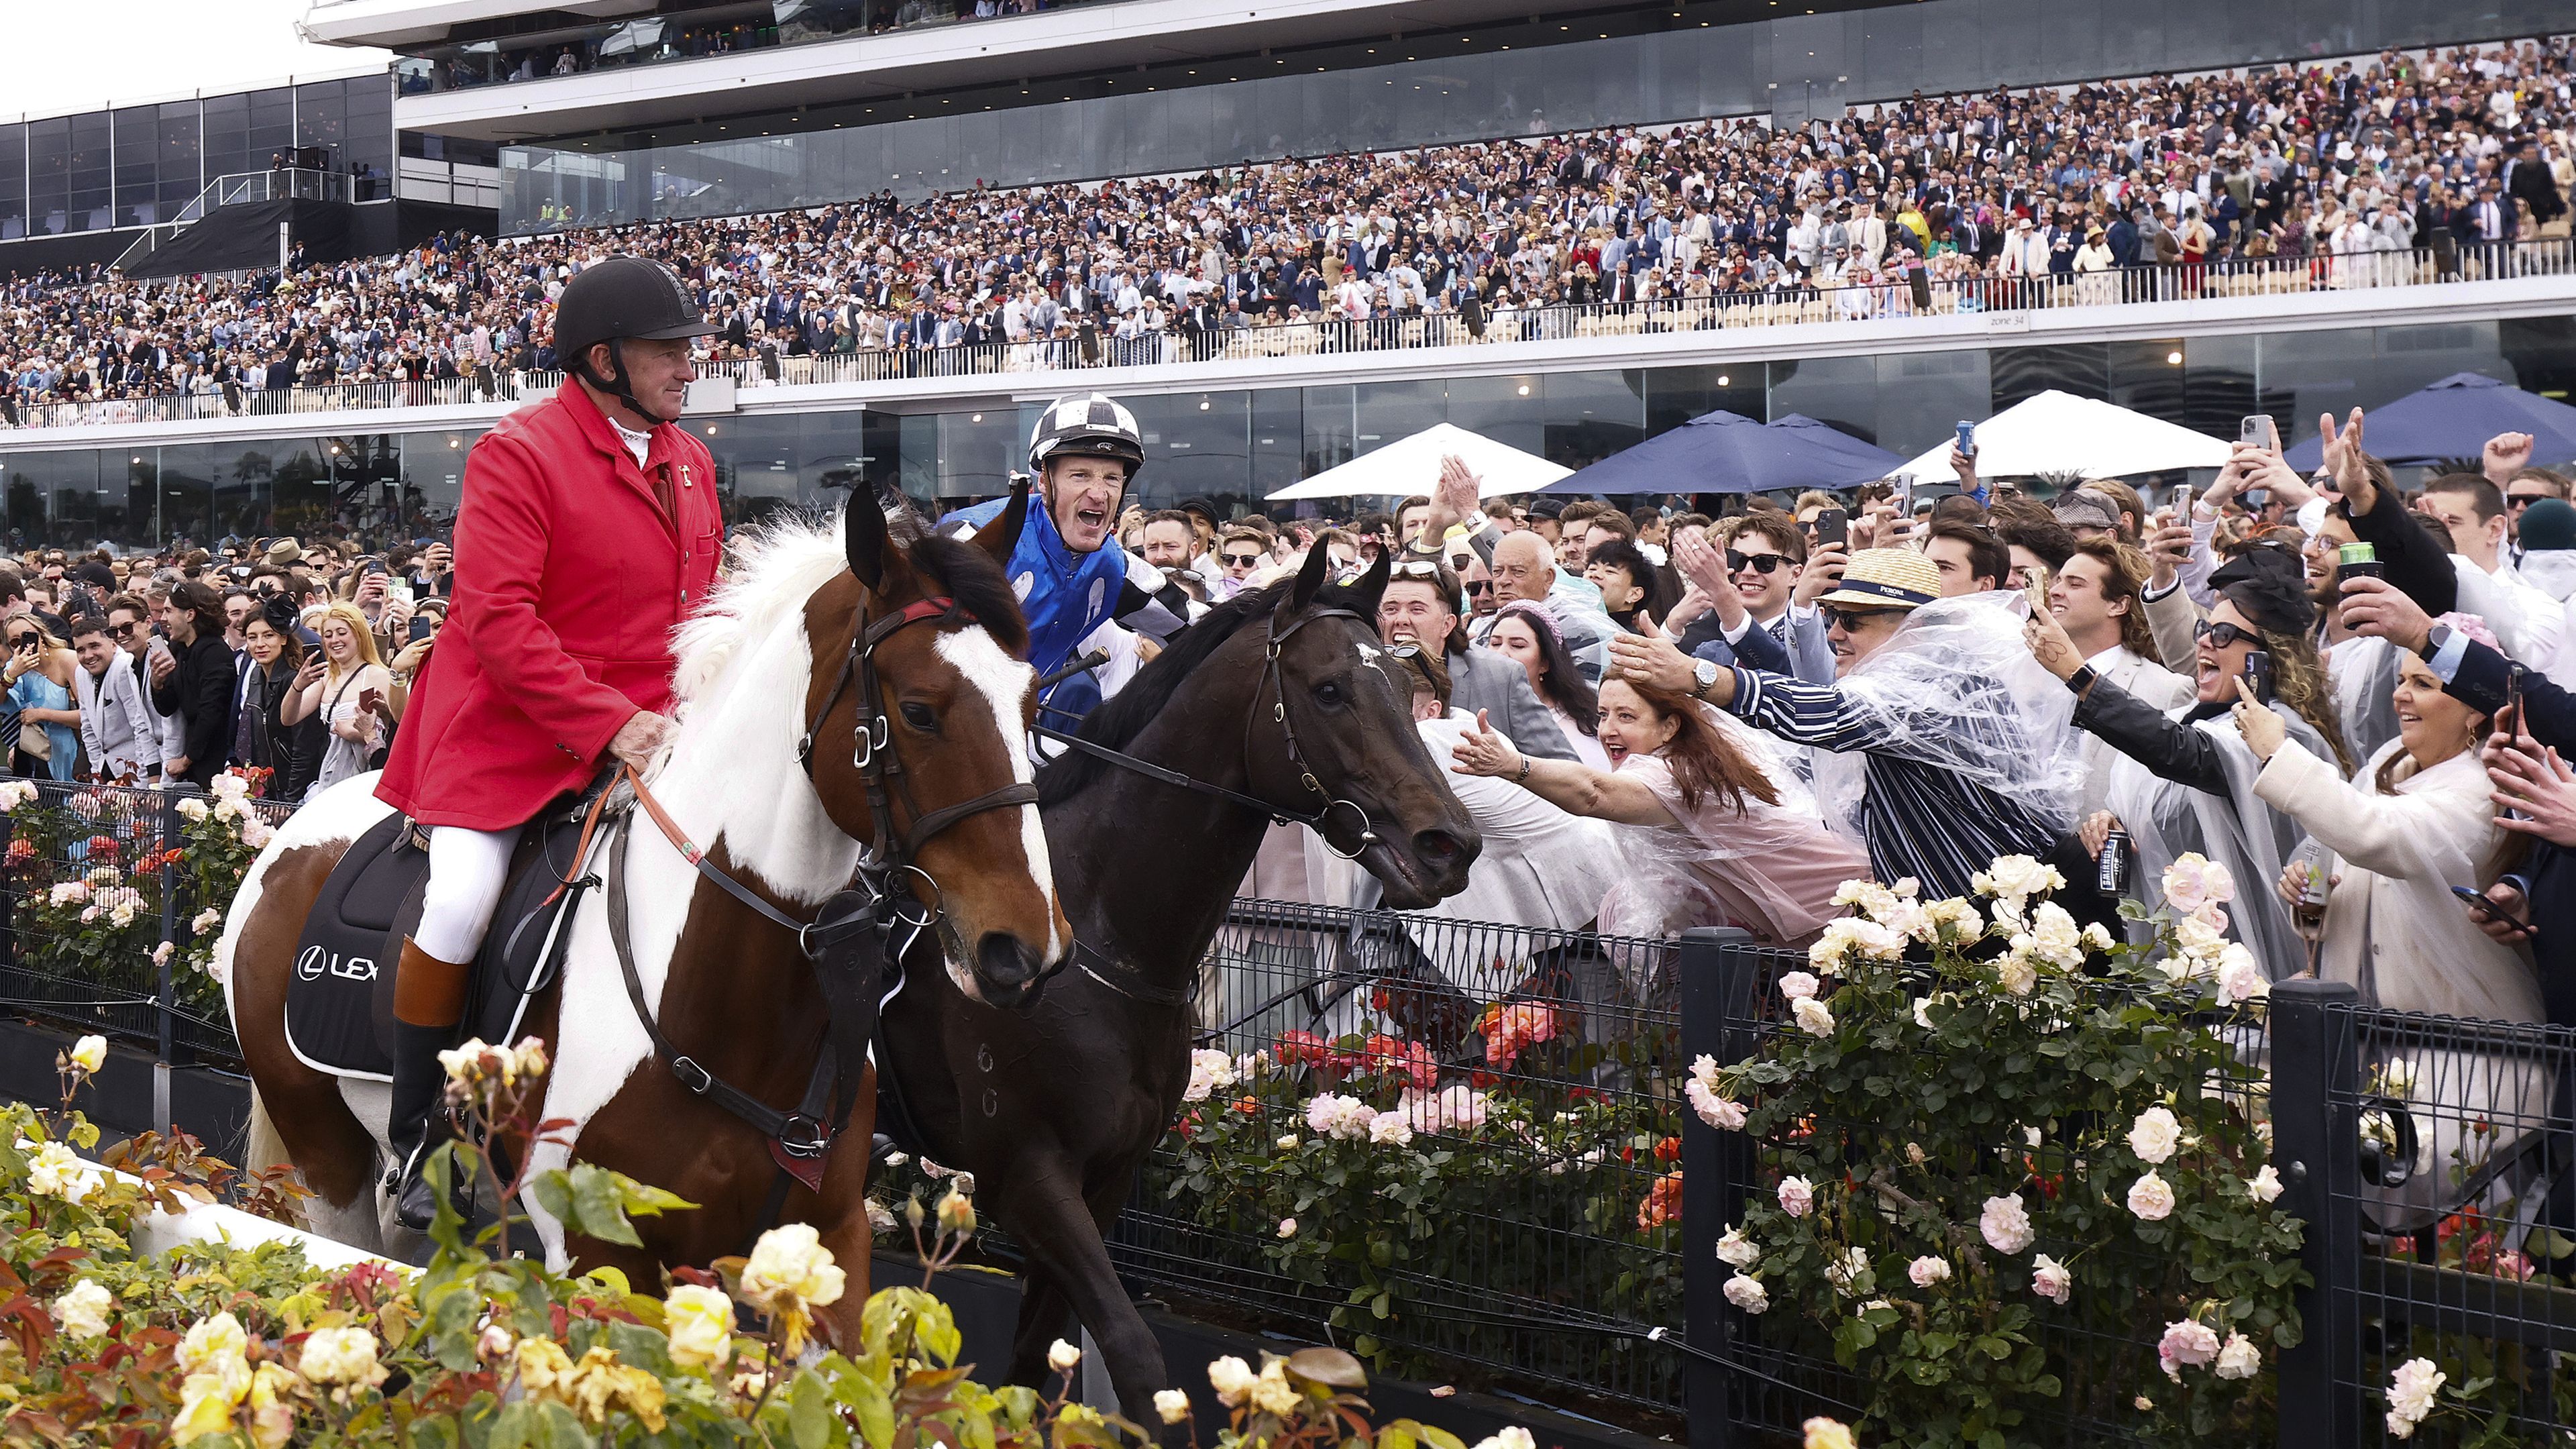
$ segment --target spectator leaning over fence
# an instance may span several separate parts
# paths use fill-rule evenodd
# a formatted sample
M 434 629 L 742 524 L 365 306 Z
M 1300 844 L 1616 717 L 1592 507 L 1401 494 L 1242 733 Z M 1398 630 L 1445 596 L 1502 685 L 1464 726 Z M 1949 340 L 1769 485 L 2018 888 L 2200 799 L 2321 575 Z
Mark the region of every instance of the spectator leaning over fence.
M 1868 873 L 1869 861 L 1858 843 L 1831 834 L 1785 758 L 1765 741 L 1691 697 L 1621 673 L 1614 673 L 1601 687 L 1600 731 L 1613 768 L 1528 759 L 1479 720 L 1462 732 L 1451 751 L 1454 773 L 1497 778 L 1524 786 L 1566 812 L 1634 828 L 1621 831 L 1619 880 L 1601 903 L 1601 928 L 1616 935 L 1668 936 L 1694 925 L 1734 924 L 1778 945 L 1804 945 L 1838 910 L 1832 899 L 1842 882 Z
M 5 621 L 6 663 L 0 665 L 0 687 L 5 689 L 6 724 L 15 737 L 10 769 L 21 776 L 67 781 L 75 778 L 81 741 L 80 718 L 73 691 L 79 667 L 72 650 L 55 638 L 31 611 Z
M 73 625 L 73 646 L 78 667 L 73 676 L 75 698 L 80 713 L 82 750 L 92 780 L 133 783 L 159 774 L 160 756 L 158 721 L 149 704 L 147 690 L 130 657 L 117 648 L 105 620 L 90 615 Z
M 155 708 L 179 720 L 179 748 L 176 757 L 164 759 L 165 779 L 184 779 L 205 789 L 222 771 L 229 751 L 236 664 L 232 650 L 225 644 L 223 607 L 214 590 L 200 582 L 181 580 L 173 585 L 159 616 L 170 651 L 151 663 Z
M 2004 855 L 2046 857 L 2073 828 L 2083 774 L 2078 739 L 2068 726 L 2072 703 L 2064 689 L 2031 663 L 2014 616 L 1991 597 L 1940 598 L 1941 579 L 1932 561 L 1913 549 L 1866 549 L 1855 555 L 1835 589 L 1820 598 L 1838 663 L 1838 682 L 1826 688 L 1739 667 L 1728 671 L 1690 659 L 1663 638 L 1620 637 L 1610 644 L 1618 669 L 1651 689 L 1694 696 L 1791 743 L 1810 746 L 1818 806 L 1829 827 L 1866 847 L 1877 878 L 1888 883 L 1913 876 L 1929 898 L 1972 893 L 1970 878 Z

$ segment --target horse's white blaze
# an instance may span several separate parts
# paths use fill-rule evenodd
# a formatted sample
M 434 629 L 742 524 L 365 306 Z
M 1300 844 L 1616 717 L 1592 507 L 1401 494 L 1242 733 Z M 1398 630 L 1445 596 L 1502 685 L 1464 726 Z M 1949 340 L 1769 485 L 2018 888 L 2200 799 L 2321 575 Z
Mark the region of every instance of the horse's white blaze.
M 1016 783 L 1032 782 L 1033 767 L 1020 743 L 1025 733 L 1025 707 L 1036 680 L 1034 668 L 1004 652 L 981 626 L 937 636 L 936 651 L 984 696 L 994 713 L 998 736 L 1012 765 Z M 1037 805 L 1018 806 L 1025 862 L 1049 919 L 1045 962 L 1052 963 L 1061 958 L 1065 945 L 1055 924 L 1059 916 L 1045 833 Z M 948 965 L 952 980 L 961 975 L 956 962 Z

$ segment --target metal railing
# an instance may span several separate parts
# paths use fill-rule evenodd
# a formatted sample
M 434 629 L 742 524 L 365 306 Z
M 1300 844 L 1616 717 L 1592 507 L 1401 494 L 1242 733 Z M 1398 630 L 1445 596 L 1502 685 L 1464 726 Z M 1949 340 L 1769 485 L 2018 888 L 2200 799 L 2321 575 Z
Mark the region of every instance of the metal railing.
M 1806 1415 L 1850 1413 L 1867 1396 L 1802 1314 L 1747 1316 L 1727 1304 L 1712 1244 L 1765 1184 L 1764 1144 L 1707 1126 L 1684 1106 L 1677 1087 L 1696 1055 L 1744 1061 L 1777 1029 L 1778 978 L 1807 960 L 1717 929 L 1652 940 L 1240 899 L 1202 963 L 1195 1045 L 1272 1058 L 1270 1072 L 1184 1104 L 1184 1120 L 1150 1157 L 1109 1245 L 1123 1277 L 1198 1315 L 1352 1345 L 1385 1371 L 1502 1386 L 1669 1429 L 1682 1414 L 1695 1447 L 1790 1441 Z M 2358 1006 L 2350 985 L 2294 979 L 2274 986 L 2263 1031 L 2243 1039 L 2246 1070 L 2174 1110 L 2244 1112 L 2263 1094 L 2287 1209 L 2304 1221 L 2303 1341 L 2271 1359 L 2280 1446 L 2382 1442 L 2391 1373 L 2410 1358 L 2431 1358 L 2479 1398 L 2418 1429 L 2414 1442 L 2567 1442 L 2576 1424 L 2576 1030 L 2428 1017 Z M 149 1044 L 167 1060 L 238 1056 L 217 993 L 180 977 L 195 903 L 136 869 L 180 836 L 184 792 L 40 784 L 36 803 L 0 816 L 0 1006 Z M 1415 1121 L 1414 1145 L 1441 1160 L 1434 1180 L 1406 1185 L 1430 1230 L 1403 1232 L 1407 1204 L 1364 1187 L 1312 1211 L 1353 1213 L 1386 1230 L 1350 1256 L 1289 1254 L 1261 1177 L 1228 1186 L 1195 1146 L 1219 1128 L 1260 1143 L 1319 1132 L 1299 1109 L 1321 1091 L 1380 1095 L 1408 1072 L 1442 1102 Z M 2052 1324 L 2041 1344 L 2070 1370 L 2062 1403 L 2023 1437 L 2072 1447 L 2132 1439 L 2131 1385 L 2082 1377 L 2081 1363 L 2152 1352 L 2154 1327 L 2113 1314 Z M 90 893 L 136 891 L 124 934 L 43 929 L 51 893 L 74 881 Z M 1802 1123 L 1863 1143 L 1882 1123 Z M 1546 1025 L 1501 1048 L 1503 1012 Z M 1686 1176 L 1691 1188 L 1668 1220 L 1652 1206 Z M 251 801 L 272 822 L 285 807 Z
M 1807 324 L 1858 324 L 1907 318 L 1968 316 L 2229 298 L 2276 297 L 2526 277 L 2576 277 L 2576 239 L 2560 239 L 2319 257 L 2233 259 L 2190 265 L 2155 265 L 2075 275 L 1896 281 L 1725 292 L 1650 301 L 1500 310 L 1471 319 L 1454 312 L 1418 312 L 1360 319 L 1308 318 L 1207 329 L 1130 332 L 1092 327 L 1051 339 L 883 348 L 725 360 L 701 365 L 702 375 L 730 377 L 741 389 L 1043 374 L 1410 350 L 1664 335 Z M 457 378 L 371 381 L 279 389 L 230 385 L 202 392 L 90 401 L 0 403 L 0 425 L 33 429 L 451 405 L 541 396 L 561 382 L 561 373 L 495 367 Z
M 358 178 L 337 172 L 278 166 L 264 171 L 227 174 L 208 183 L 167 222 L 149 227 L 114 263 L 115 268 L 127 271 L 174 238 L 185 228 L 223 207 L 285 199 L 300 199 L 347 203 L 358 199 Z

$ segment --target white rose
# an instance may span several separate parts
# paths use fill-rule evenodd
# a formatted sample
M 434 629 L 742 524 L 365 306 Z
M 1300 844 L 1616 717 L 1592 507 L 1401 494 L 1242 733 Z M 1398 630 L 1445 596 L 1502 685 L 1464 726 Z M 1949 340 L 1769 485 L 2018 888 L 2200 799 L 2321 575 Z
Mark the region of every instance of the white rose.
M 1980 1232 L 1987 1243 L 2000 1253 L 2019 1254 L 2034 1242 L 2035 1232 L 2024 1203 L 2016 1194 L 1985 1199 L 1980 1219 Z
M 2195 915 L 2186 915 L 2176 922 L 2174 927 L 2179 952 L 2196 962 L 2207 962 L 2214 959 L 2227 943 L 2223 934 L 2204 919 Z
M 95 1074 L 103 1068 L 107 1046 L 104 1035 L 92 1034 L 79 1037 L 67 1054 L 70 1063 L 85 1073 Z
M 1723 1287 L 1724 1296 L 1746 1314 L 1760 1314 L 1768 1309 L 1767 1291 L 1759 1280 L 1739 1273 L 1730 1277 Z
M 1986 885 L 1979 888 L 1982 893 L 2019 903 L 2031 896 L 2065 887 L 2065 878 L 2052 866 L 2048 866 L 2027 855 L 2014 854 L 1996 858 L 1987 872 L 1981 873 Z
M 1813 974 L 1803 971 L 1791 971 L 1782 975 L 1778 982 L 1778 988 L 1783 997 L 1792 1002 L 1815 996 L 1820 984 L 1819 979 Z
M 1298 1231 L 1297 1220 L 1293 1217 L 1286 1217 L 1280 1220 L 1276 1230 L 1276 1235 L 1282 1239 L 1294 1238 Z
M 109 1311 L 115 1305 L 113 1295 L 100 1283 L 83 1279 L 52 1303 L 49 1310 L 66 1335 L 77 1341 L 104 1337 L 109 1330 Z
M 1715 1254 L 1720 1260 L 1740 1270 L 1749 1269 L 1760 1259 L 1760 1246 L 1745 1235 L 1740 1225 L 1729 1228 L 1716 1245 Z
M 1811 1210 L 1813 1199 L 1813 1185 L 1803 1176 L 1791 1176 L 1783 1179 L 1777 1189 L 1777 1200 L 1782 1211 L 1791 1218 L 1803 1218 Z
M 1391 1110 L 1375 1114 L 1370 1121 L 1368 1134 L 1372 1144 L 1406 1146 L 1412 1141 L 1413 1132 L 1404 1112 Z
M 209 907 L 192 918 L 190 925 L 192 933 L 201 935 L 220 930 L 224 923 L 224 912 L 219 908 Z
M 384 1379 L 386 1373 L 379 1365 L 377 1339 L 364 1327 L 327 1327 L 314 1329 L 305 1339 L 299 1360 L 299 1372 L 309 1382 L 326 1385 L 372 1385 Z
M 2389 1061 L 2381 1071 L 2383 1094 L 2403 1100 L 2412 1098 L 2418 1077 L 2416 1066 L 2411 1060 L 2400 1058 Z
M 1908 1279 L 1919 1288 L 1929 1288 L 1939 1283 L 1948 1281 L 1951 1276 L 1951 1267 L 1945 1259 L 1930 1254 L 1914 1259 L 1908 1268 Z
M 2151 1170 L 2134 1182 L 2127 1193 L 2127 1206 L 2134 1215 L 2144 1221 L 2161 1221 L 2170 1214 L 2175 1204 L 2175 1197 L 2169 1184 L 2157 1173 Z
M 1919 1027 L 1927 1031 L 1936 1029 L 1928 1014 L 1928 1008 L 1932 1003 L 1930 997 L 1915 997 L 1912 1002 L 1912 1016 Z
M 2392 1375 L 2388 1398 L 2386 1425 L 2391 1436 L 2402 1439 L 2410 1438 L 2413 1431 L 2437 1404 L 2438 1391 L 2448 1379 L 2429 1359 L 2414 1358 L 2399 1366 Z
M 1064 1339 L 1056 1339 L 1051 1343 L 1047 1355 L 1047 1361 L 1051 1369 L 1059 1373 L 1068 1373 L 1078 1365 L 1082 1357 L 1082 1349 Z
M 2032 911 L 2030 922 L 2034 953 L 2065 970 L 2081 966 L 2085 958 L 2085 945 L 2081 930 L 2070 914 L 2053 902 L 2043 902 Z
M 207 818 L 210 812 L 209 807 L 204 800 L 191 796 L 181 800 L 176 808 L 184 819 L 191 822 L 199 822 Z
M 1823 1002 L 1811 997 L 1797 999 L 1793 1004 L 1792 1013 L 1797 1024 L 1803 1029 L 1819 1037 L 1830 1036 L 1836 1030 L 1836 1022 L 1831 1012 Z
M 2261 1357 L 2259 1350 L 2250 1339 L 2240 1333 L 2231 1333 L 2221 1347 L 2214 1366 L 2218 1378 L 2240 1380 L 2253 1378 L 2260 1369 Z
M 1739 1102 L 1721 1096 L 1695 1076 L 1685 1084 L 1685 1095 L 1696 1114 L 1707 1124 L 1721 1130 L 1733 1131 L 1742 1130 L 1746 1120 L 1746 1111 Z
M 721 1367 L 731 1355 L 735 1308 L 730 1298 L 719 1288 L 684 1284 L 673 1288 L 665 1299 L 665 1330 L 669 1340 L 669 1353 L 674 1362 L 686 1368 L 712 1369 Z M 870 1198 L 872 1223 L 883 1207 Z M 889 1227 L 893 1220 L 889 1211 L 885 1216 Z
M 2195 1319 L 2168 1323 L 2158 1345 L 2159 1363 L 2169 1379 L 2180 1382 L 2182 1368 L 2210 1364 L 2220 1352 L 2221 1344 L 2214 1331 Z
M 2283 1185 L 2273 1165 L 2266 1163 L 2247 1183 L 2248 1195 L 2259 1203 L 2270 1204 L 2279 1197 L 2283 1189 Z
M 35 1195 L 53 1197 L 76 1203 L 86 1200 L 96 1184 L 88 1165 L 62 1142 L 45 1142 L 29 1162 L 29 1191 Z
M 1207 1371 L 1211 1385 L 1221 1401 L 1231 1406 L 1239 1404 L 1250 1389 L 1257 1377 L 1244 1360 L 1234 1356 L 1223 1356 L 1209 1363 Z
M 2186 914 L 2196 909 L 2211 897 L 2205 881 L 2205 874 L 2210 862 L 2200 852 L 2185 852 L 2168 865 L 2161 874 L 2160 885 L 2165 901 L 2173 910 Z
M 1158 1418 L 1164 1425 L 1176 1425 L 1181 1423 L 1190 1415 L 1191 1407 L 1187 1394 L 1183 1391 L 1175 1389 L 1164 1389 L 1156 1392 L 1152 1398 Z
M 2020 943 L 2030 938 L 2016 937 L 2013 948 L 1997 959 L 1998 984 L 2009 994 L 2016 996 L 2026 996 L 2036 987 L 2037 971 Z
M 2099 923 L 2087 923 L 2081 934 L 2081 940 L 2088 949 L 2097 952 L 2106 952 L 2114 949 L 2116 943 L 2111 933 Z
M 755 1244 L 739 1277 L 741 1293 L 754 1306 L 773 1313 L 828 1305 L 839 1300 L 845 1290 L 846 1276 L 829 1249 L 820 1244 L 818 1231 L 808 1224 L 786 1224 L 764 1233 Z
M 1849 1294 L 1860 1277 L 1870 1269 L 1870 1261 L 1866 1252 L 1857 1246 L 1850 1248 L 1838 1259 L 1828 1264 L 1825 1271 L 1829 1282 L 1840 1293 Z
M 2260 966 L 2248 949 L 2240 943 L 2230 942 L 2219 952 L 2218 989 L 2221 1003 L 2231 1005 L 2268 996 L 2269 983 Z
M 2161 1164 L 2171 1159 L 2179 1145 L 2181 1134 L 2180 1124 L 2171 1110 L 2160 1105 L 2148 1109 L 2136 1118 L 2128 1134 L 2129 1145 L 2142 1160 L 2154 1164 Z
M 2067 1267 L 2045 1253 L 2035 1257 L 2031 1286 L 2034 1293 L 2062 1306 L 2068 1301 L 2071 1294 L 2072 1274 Z

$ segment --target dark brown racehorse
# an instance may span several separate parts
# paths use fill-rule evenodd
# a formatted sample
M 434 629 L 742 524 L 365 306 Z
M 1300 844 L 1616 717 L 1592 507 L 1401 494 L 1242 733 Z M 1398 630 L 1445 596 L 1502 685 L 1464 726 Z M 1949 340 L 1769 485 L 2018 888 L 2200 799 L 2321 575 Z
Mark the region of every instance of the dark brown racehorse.
M 1326 585 L 1327 550 L 1315 548 L 1298 578 L 1216 607 L 1084 723 L 1081 737 L 1211 787 L 1199 790 L 1076 751 L 1048 766 L 1039 780 L 1048 844 L 1081 949 L 1027 1012 L 1000 1012 L 966 1001 L 931 950 L 914 951 L 907 988 L 887 1007 L 880 1048 L 882 1124 L 940 1163 L 975 1173 L 980 1204 L 1027 1254 L 1012 1379 L 1041 1383 L 1050 1342 L 1074 1337 L 1077 1316 L 1100 1346 L 1125 1413 L 1150 1424 L 1153 1392 L 1170 1386 L 1158 1345 L 1117 1281 L 1103 1238 L 1178 1105 L 1186 1081 L 1196 973 L 1274 814 L 1311 818 L 1330 844 L 1357 857 L 1382 883 L 1390 907 L 1422 908 L 1464 887 L 1480 839 L 1412 725 L 1409 678 L 1382 651 L 1374 623 L 1386 561 L 1348 588 Z
M 852 881 L 863 847 L 881 844 L 860 765 L 872 747 L 900 762 L 900 782 L 889 794 L 894 830 L 919 838 L 909 861 L 936 883 L 937 941 L 961 969 L 944 987 L 1008 1005 L 1029 994 L 1071 943 L 1034 804 L 976 805 L 1032 777 L 1022 740 L 1035 706 L 1022 617 L 1000 567 L 1026 513 L 1016 504 L 972 542 L 929 536 L 893 539 L 874 499 L 855 495 L 841 530 L 793 523 L 760 535 L 678 644 L 679 732 L 649 792 L 708 861 L 785 917 L 805 921 Z M 525 1028 L 555 1047 L 544 1115 L 574 1122 L 573 1154 L 675 1192 L 702 1207 L 641 1222 L 641 1251 L 575 1237 L 533 1205 L 536 1230 L 556 1265 L 614 1264 L 649 1286 L 664 1265 L 699 1264 L 742 1249 L 780 1176 L 763 1134 L 682 1084 L 655 1052 L 623 981 L 602 893 L 590 894 L 574 919 L 562 982 L 531 1005 Z M 231 911 L 218 960 L 256 1090 L 254 1160 L 292 1160 L 319 1196 L 322 1232 L 365 1247 L 381 1244 L 383 1087 L 314 1070 L 289 1051 L 281 1013 L 303 918 L 336 859 L 383 814 L 369 775 L 337 787 L 298 811 L 254 864 Z M 783 1111 L 806 1094 L 827 1023 L 826 1000 L 796 934 L 718 887 L 638 811 L 622 845 L 628 932 L 643 996 L 672 1044 L 716 1077 Z M 871 1240 L 863 1199 L 871 1114 L 861 1109 L 824 1167 L 819 1192 L 798 1186 L 786 1196 L 782 1220 L 814 1223 L 853 1281 L 837 1312 L 855 1330 Z M 862 744 L 859 691 L 846 679 L 855 634 L 874 673 L 877 713 Z M 561 1166 L 562 1150 L 539 1148 L 534 1166 Z M 810 777 L 798 745 L 812 725 Z

